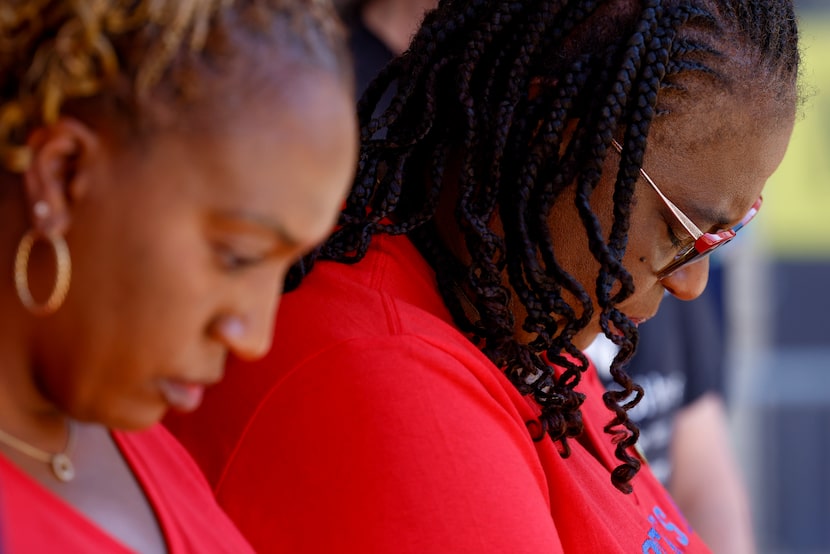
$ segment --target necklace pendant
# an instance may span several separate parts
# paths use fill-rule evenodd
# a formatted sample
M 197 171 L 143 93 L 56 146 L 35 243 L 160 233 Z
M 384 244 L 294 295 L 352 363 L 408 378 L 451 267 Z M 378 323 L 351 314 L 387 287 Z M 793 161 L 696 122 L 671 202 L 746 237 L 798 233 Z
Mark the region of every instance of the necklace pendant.
M 67 455 L 63 453 L 53 455 L 50 461 L 52 471 L 56 478 L 62 482 L 70 482 L 75 476 L 75 471 L 73 463 Z

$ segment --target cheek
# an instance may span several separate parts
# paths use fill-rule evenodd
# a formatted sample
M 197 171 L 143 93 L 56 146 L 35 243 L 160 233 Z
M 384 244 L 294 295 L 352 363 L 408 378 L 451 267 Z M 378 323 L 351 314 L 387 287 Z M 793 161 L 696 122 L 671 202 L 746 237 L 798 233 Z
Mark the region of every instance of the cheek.
M 666 224 L 657 214 L 657 207 L 643 204 L 635 203 L 631 209 L 631 214 L 628 245 L 623 261 L 624 266 L 634 278 L 636 293 L 649 288 L 660 283 L 656 277 L 656 271 L 671 261 L 674 251 Z
M 83 289 L 97 306 L 93 311 L 97 311 L 116 328 L 122 328 L 125 334 L 157 335 L 186 325 L 187 321 L 197 315 L 200 301 L 210 289 L 211 282 L 206 269 L 210 260 L 206 244 L 194 223 L 184 219 L 166 220 L 159 218 L 137 231 L 129 232 L 137 226 L 125 227 L 119 239 L 102 242 L 100 249 L 108 251 L 108 256 L 102 251 L 93 259 L 88 259 L 86 269 L 79 276 L 78 287 Z M 136 345 L 136 351 L 149 349 Z
M 570 198 L 566 201 L 560 202 L 554 207 L 550 220 L 550 225 L 556 258 L 559 266 L 579 282 L 593 307 L 593 314 L 586 328 L 577 333 L 573 339 L 573 344 L 578 348 L 583 349 L 589 345 L 599 331 L 598 318 L 596 307 L 595 282 L 600 267 L 589 250 L 587 235 Z M 583 300 L 562 288 L 563 298 L 580 318 L 582 312 Z
M 556 258 L 560 266 L 580 283 L 593 302 L 595 302 L 595 284 L 600 266 L 590 251 L 587 232 L 580 218 L 574 202 L 574 190 L 567 190 L 554 206 L 549 218 L 551 232 Z M 568 298 L 572 306 L 575 304 Z
M 601 266 L 590 251 L 587 232 L 574 205 L 574 190 L 568 190 L 554 207 L 549 219 L 558 263 L 581 284 L 595 307 L 592 323 L 586 331 L 587 342 L 594 339 L 592 333 L 598 330 L 598 315 L 595 287 Z M 619 307 L 624 308 L 638 302 L 643 295 L 654 296 L 659 299 L 662 295 L 662 290 L 651 269 L 652 262 L 667 254 L 664 247 L 661 251 L 660 235 L 653 218 L 648 217 L 649 206 L 640 206 L 635 202 L 631 207 L 628 243 L 623 264 L 632 276 L 635 288 L 634 293 Z M 592 210 L 600 222 L 604 243 L 611 228 L 613 208 L 612 187 L 605 183 L 600 183 L 591 199 Z M 565 299 L 574 307 L 580 305 L 575 297 L 570 296 Z M 615 294 L 621 289 L 618 281 L 610 293 Z M 652 305 L 650 298 L 646 304 Z
M 73 251 L 74 275 L 67 301 L 50 323 L 48 337 L 40 347 L 45 369 L 57 368 L 44 377 L 52 396 L 58 396 L 63 405 L 72 405 L 74 411 L 100 410 L 107 405 L 144 397 L 148 402 L 155 393 L 150 390 L 152 381 L 158 374 L 187 359 L 199 359 L 194 352 L 200 348 L 211 311 L 211 294 L 218 287 L 207 268 L 210 262 L 204 242 L 185 220 L 165 220 L 161 218 L 138 227 L 125 217 L 121 225 L 102 221 L 100 227 L 109 226 L 110 233 L 98 233 L 99 225 L 78 225 L 70 238 Z

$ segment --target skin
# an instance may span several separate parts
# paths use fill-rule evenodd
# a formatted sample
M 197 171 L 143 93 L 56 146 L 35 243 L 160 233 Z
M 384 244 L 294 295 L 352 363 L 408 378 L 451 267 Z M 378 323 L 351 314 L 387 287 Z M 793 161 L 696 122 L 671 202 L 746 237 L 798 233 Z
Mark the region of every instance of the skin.
M 755 199 L 750 193 L 764 183 L 778 163 L 789 137 L 793 117 L 767 102 L 758 102 L 757 113 L 752 113 L 751 102 L 738 102 L 736 98 L 750 98 L 749 89 L 735 97 L 707 95 L 708 103 L 665 122 L 658 121 L 652 131 L 644 167 L 663 191 L 705 231 L 730 225 L 709 224 L 707 214 L 695 214 L 690 210 L 710 207 L 726 214 L 734 210 L 740 218 Z M 675 464 L 671 486 L 672 495 L 699 533 L 715 552 L 744 553 L 754 552 L 746 495 L 727 440 L 725 411 L 721 400 L 708 394 L 681 412 L 677 422 L 672 443 L 672 458 Z M 626 259 L 626 267 L 636 270 L 637 293 L 626 304 L 631 315 L 645 320 L 656 312 L 664 288 L 683 299 L 695 298 L 702 292 L 708 278 L 708 260 L 687 267 L 661 282 L 654 277 L 662 262 L 674 256 L 668 229 L 674 222 L 651 190 L 641 181 L 642 192 L 634 213 L 646 218 L 632 229 L 632 246 Z M 363 5 L 364 23 L 392 50 L 400 54 L 404 51 L 422 14 L 409 12 L 409 21 L 376 25 L 378 6 L 388 6 L 384 13 L 403 14 L 403 10 L 393 8 L 402 3 L 417 7 L 421 0 L 373 0 Z M 569 251 L 570 267 L 581 268 L 580 280 L 590 293 L 598 267 L 582 263 L 587 252 L 587 243 L 572 229 L 581 229 L 581 223 L 572 218 L 572 211 L 568 223 L 577 227 L 561 225 L 562 234 L 570 239 L 558 249 Z M 469 259 L 459 241 L 452 207 L 458 195 L 452 190 L 439 210 L 439 221 L 445 240 L 460 259 Z M 599 213 L 608 213 L 610 184 L 606 180 L 597 192 Z M 578 346 L 585 348 L 599 331 L 598 320 L 594 318 L 588 329 L 577 338 Z M 727 137 L 733 148 L 729 151 L 707 146 L 713 134 Z M 612 176 L 619 158 L 612 152 L 605 172 Z M 751 88 L 753 98 L 768 86 L 754 83 Z M 684 231 L 675 225 L 671 229 L 678 238 L 685 239 Z M 757 142 L 771 156 L 765 158 L 762 152 L 750 147 Z M 741 52 L 730 51 L 731 60 L 741 59 Z M 632 255 L 633 248 L 644 248 L 643 256 Z M 772 120 L 772 127 L 765 128 L 757 122 Z M 757 72 L 757 64 L 747 61 L 753 72 Z M 720 114 L 732 113 L 732 117 L 722 120 Z M 603 222 L 607 230 L 611 219 L 604 217 Z M 727 128 L 737 124 L 740 134 Z M 690 130 L 675 137 L 677 129 Z M 713 152 L 717 154 L 716 163 L 711 163 Z M 737 103 L 742 113 L 733 111 Z M 697 189 L 698 182 L 708 186 Z M 525 314 L 517 309 L 517 318 Z
M 682 117 L 674 118 L 671 114 L 655 122 L 644 160 L 644 167 L 663 193 L 704 231 L 713 231 L 730 227 L 740 221 L 759 196 L 767 180 L 780 163 L 787 147 L 794 122 L 794 108 L 783 113 L 779 104 L 767 100 L 761 109 L 740 94 L 719 96 L 714 102 L 688 106 Z M 635 192 L 628 246 L 622 263 L 633 276 L 635 288 L 634 294 L 619 305 L 621 311 L 640 324 L 655 314 L 665 290 L 683 300 L 692 300 L 702 293 L 707 283 L 709 264 L 707 259 L 686 266 L 662 280 L 656 276 L 674 257 L 678 249 L 672 242 L 679 238 L 685 244 L 690 237 L 651 188 L 641 178 Z M 554 244 L 561 264 L 581 282 L 597 306 L 593 283 L 600 268 L 589 252 L 586 233 L 573 231 L 583 229 L 570 194 L 553 208 L 550 220 Z M 608 155 L 602 181 L 592 197 L 592 205 L 606 233 L 610 230 L 612 208 L 613 180 L 620 160 L 615 152 Z M 588 326 L 575 337 L 574 344 L 584 350 L 601 331 L 597 308 Z M 729 129 L 731 134 L 725 136 L 724 129 Z
M 85 422 L 75 433 L 77 479 L 67 484 L 57 483 L 43 464 L 0 444 L 1 453 L 118 538 L 140 551 L 156 551 L 163 547 L 153 513 L 106 429 L 141 429 L 157 422 L 172 405 L 194 410 L 204 387 L 220 380 L 227 353 L 253 360 L 268 351 L 283 279 L 292 262 L 327 236 L 350 184 L 357 150 L 356 123 L 349 87 L 328 74 L 306 69 L 280 81 L 280 91 L 266 103 L 258 98 L 241 112 L 204 111 L 199 134 L 170 129 L 154 133 L 139 144 L 118 139 L 114 130 L 67 117 L 30 135 L 34 162 L 18 184 L 4 183 L 12 191 L 0 198 L 5 231 L 0 241 L 0 258 L 10 268 L 18 240 L 29 227 L 65 234 L 73 259 L 72 284 L 64 305 L 52 316 L 36 319 L 18 301 L 10 278 L 3 281 L 0 296 L 4 309 L 0 317 L 0 418 L 4 430 L 47 452 L 60 452 L 66 445 L 66 416 Z M 31 260 L 29 273 L 35 295 L 49 288 L 55 276 L 48 254 Z M 40 200 L 50 204 L 49 217 L 36 219 L 31 209 Z M 108 482 L 105 491 L 94 483 Z M 115 507 L 106 501 L 116 495 Z
M 437 0 L 370 0 L 361 5 L 361 16 L 366 26 L 376 36 L 396 55 L 402 54 L 407 48 L 412 38 L 416 32 L 425 13 L 437 6 Z
M 722 399 L 716 393 L 708 393 L 678 413 L 674 426 L 670 456 L 673 462 L 673 470 L 669 490 L 695 530 L 716 554 L 753 554 L 756 550 L 752 531 L 751 510 L 739 467 L 734 455 L 729 435 L 728 414 Z
M 795 105 L 782 108 L 780 102 L 762 98 L 753 103 L 746 101 L 746 94 L 708 95 L 706 103 L 686 105 L 678 115 L 671 114 L 655 122 L 649 140 L 643 166 L 663 193 L 705 232 L 730 228 L 740 221 L 760 195 L 765 183 L 783 159 L 795 119 Z M 654 316 L 666 291 L 683 300 L 694 300 L 703 292 L 708 280 L 709 263 L 706 259 L 687 265 L 662 280 L 657 275 L 674 257 L 691 237 L 647 183 L 640 179 L 633 200 L 627 248 L 623 263 L 634 279 L 635 292 L 617 307 L 638 325 Z M 575 187 L 565 191 L 552 209 L 549 219 L 555 252 L 560 265 L 578 280 L 589 295 L 594 305 L 594 314 L 586 327 L 574 336 L 573 344 L 584 351 L 601 332 L 595 289 L 595 283 L 600 267 L 589 250 L 588 239 L 574 203 Z M 607 155 L 602 177 L 591 199 L 591 206 L 606 234 L 612 224 L 614 179 L 620 161 L 615 150 Z M 455 222 L 453 208 L 458 194 L 452 181 L 447 180 L 445 195 L 435 218 L 448 246 L 461 260 L 469 260 L 460 230 Z M 520 303 L 513 303 L 516 320 L 523 321 L 526 315 Z M 523 342 L 530 343 L 534 336 L 518 328 L 515 335 Z M 579 301 L 564 294 L 570 304 L 579 311 Z M 501 222 L 496 218 L 492 227 L 501 235 Z

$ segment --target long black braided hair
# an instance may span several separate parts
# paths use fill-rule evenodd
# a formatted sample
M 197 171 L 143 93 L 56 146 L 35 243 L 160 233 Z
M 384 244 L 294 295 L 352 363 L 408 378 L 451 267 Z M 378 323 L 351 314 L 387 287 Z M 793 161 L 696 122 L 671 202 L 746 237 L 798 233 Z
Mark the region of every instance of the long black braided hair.
M 295 286 L 317 257 L 348 263 L 362 260 L 374 234 L 407 234 L 435 270 L 440 291 L 456 322 L 524 395 L 531 395 L 541 408 L 539 441 L 546 434 L 559 443 L 563 457 L 569 454 L 568 438 L 580 435 L 582 395 L 574 390 L 589 363 L 572 340 L 589 322 L 595 309 L 587 290 L 558 263 L 549 225 L 551 209 L 566 188 L 575 186 L 575 202 L 594 258 L 600 265 L 594 292 L 603 332 L 621 348 L 611 373 L 623 390 L 606 392 L 603 400 L 614 416 L 604 430 L 615 436 L 617 458 L 623 463 L 612 472 L 613 485 L 627 493 L 640 464 L 628 451 L 640 434 L 626 413 L 643 395 L 621 367 L 637 345 L 636 327 L 615 307 L 634 292 L 632 277 L 621 263 L 627 244 L 632 198 L 652 122 L 689 98 L 687 83 L 700 79 L 727 90 L 736 76 L 729 57 L 734 50 L 750 56 L 784 95 L 795 89 L 798 64 L 797 29 L 790 0 L 609 0 L 536 0 L 530 1 L 444 0 L 424 21 L 409 50 L 384 68 L 359 102 L 362 148 L 357 179 L 340 218 L 340 227 L 316 254 L 297 266 L 288 286 Z M 590 203 L 613 137 L 624 145 L 613 193 L 613 223 L 606 239 Z M 454 211 L 471 260 L 463 263 L 441 240 L 434 216 L 446 201 L 447 174 L 458 183 Z M 376 114 L 377 104 L 390 87 L 395 92 L 388 109 Z M 527 316 L 517 323 L 513 302 L 520 302 Z M 516 338 L 518 326 L 534 338 L 528 342 Z M 492 228 L 495 217 L 503 223 L 501 232 Z M 564 368 L 557 378 L 550 365 Z

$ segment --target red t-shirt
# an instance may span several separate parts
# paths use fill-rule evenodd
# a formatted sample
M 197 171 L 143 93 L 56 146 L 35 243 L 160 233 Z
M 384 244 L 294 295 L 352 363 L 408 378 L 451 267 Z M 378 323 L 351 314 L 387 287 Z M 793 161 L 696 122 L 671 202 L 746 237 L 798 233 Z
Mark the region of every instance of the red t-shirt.
M 219 507 L 196 464 L 163 427 L 157 425 L 145 431 L 131 433 L 113 432 L 112 436 L 152 505 L 170 553 L 250 553 L 252 549 Z M 131 551 L 62 499 L 53 494 L 6 459 L 0 455 L 0 528 L 3 544 L 0 550 L 5 554 L 45 552 L 126 553 Z
M 457 330 L 437 290 L 433 272 L 406 237 L 376 237 L 366 259 L 355 265 L 320 263 L 298 290 L 283 297 L 272 351 L 256 363 L 230 361 L 225 381 L 210 391 L 202 408 L 191 416 L 171 418 L 169 425 L 205 470 L 220 503 L 259 552 L 371 552 L 618 553 L 696 553 L 709 552 L 680 515 L 664 490 L 646 468 L 633 480 L 634 493 L 626 496 L 611 485 L 610 472 L 618 463 L 609 437 L 600 428 L 612 418 L 601 402 L 602 386 L 592 370 L 578 388 L 589 396 L 584 405 L 585 437 L 598 457 L 571 440 L 572 455 L 564 460 L 550 438 L 534 444 L 525 422 L 535 418 L 538 408 L 519 394 L 498 369 Z

